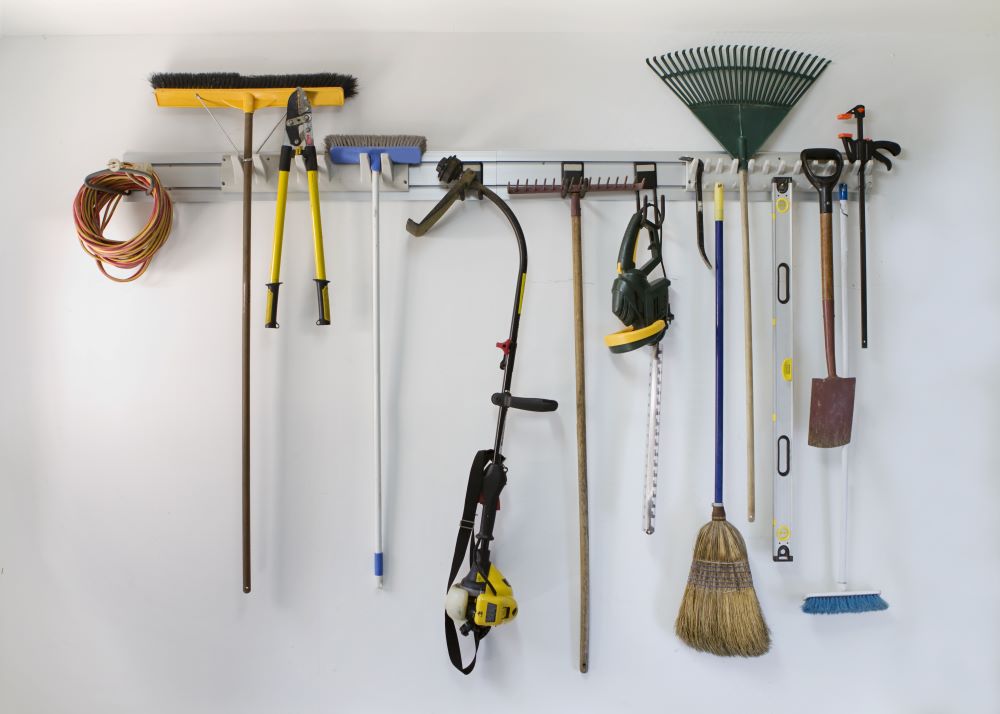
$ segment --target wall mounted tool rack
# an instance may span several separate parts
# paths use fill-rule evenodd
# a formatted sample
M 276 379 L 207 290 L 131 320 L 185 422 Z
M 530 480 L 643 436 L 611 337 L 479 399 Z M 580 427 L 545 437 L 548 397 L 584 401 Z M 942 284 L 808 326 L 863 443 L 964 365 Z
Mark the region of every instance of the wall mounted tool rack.
M 708 189 L 720 180 L 728 189 L 738 187 L 737 162 L 724 152 L 604 151 L 428 151 L 418 166 L 395 165 L 382 176 L 383 200 L 438 201 L 447 190 L 438 183 L 435 165 L 445 156 L 456 155 L 469 167 L 481 169 L 484 184 L 506 199 L 508 182 L 560 182 L 563 162 L 582 162 L 585 166 L 585 175 L 628 179 L 634 175 L 635 163 L 656 163 L 659 189 L 670 200 L 692 200 L 694 188 L 693 164 L 680 160 L 681 155 L 704 161 L 703 185 Z M 152 165 L 176 202 L 207 203 L 241 199 L 242 171 L 238 156 L 221 153 L 171 153 L 129 152 L 123 157 L 128 162 Z M 752 201 L 771 202 L 771 179 L 789 175 L 798 189 L 797 198 L 813 198 L 815 193 L 804 177 L 797 153 L 763 152 L 749 162 L 749 196 Z M 319 188 L 323 199 L 342 200 L 370 200 L 370 174 L 361 175 L 356 166 L 333 165 L 327 156 L 325 169 L 320 171 Z M 276 196 L 278 152 L 254 155 L 254 197 L 259 200 L 271 200 Z M 293 168 L 289 184 L 289 199 L 307 198 L 306 173 L 298 160 Z M 859 163 L 845 160 L 844 178 L 853 194 L 857 189 Z M 629 193 L 595 194 L 590 200 L 635 200 Z M 866 192 L 873 190 L 874 162 L 869 162 L 865 172 Z

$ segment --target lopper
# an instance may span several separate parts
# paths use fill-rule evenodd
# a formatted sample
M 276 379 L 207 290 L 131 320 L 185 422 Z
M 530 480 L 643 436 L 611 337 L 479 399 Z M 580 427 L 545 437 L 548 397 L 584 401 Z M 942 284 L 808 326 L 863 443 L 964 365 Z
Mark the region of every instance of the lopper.
M 317 325 L 330 325 L 329 281 L 326 277 L 318 182 L 318 162 L 312 127 L 312 107 L 304 90 L 300 86 L 289 96 L 285 124 L 286 136 L 280 153 L 273 250 L 270 277 L 267 287 L 266 319 L 265 328 L 278 328 L 277 315 L 278 296 L 285 213 L 287 201 L 289 177 L 294 156 L 302 156 L 305 164 L 312 222 L 315 262 L 315 278 L 318 313 Z

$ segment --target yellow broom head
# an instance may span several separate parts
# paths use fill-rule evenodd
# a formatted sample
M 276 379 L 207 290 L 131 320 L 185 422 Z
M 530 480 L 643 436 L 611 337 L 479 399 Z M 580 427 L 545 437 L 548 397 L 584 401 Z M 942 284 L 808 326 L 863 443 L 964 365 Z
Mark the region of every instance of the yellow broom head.
M 675 631 L 679 638 L 694 649 L 722 656 L 757 657 L 769 652 L 770 636 L 754 589 L 744 540 L 738 530 L 726 521 L 724 507 L 715 504 L 711 521 L 701 528 L 696 541 L 693 560 L 687 585 L 675 625 Z

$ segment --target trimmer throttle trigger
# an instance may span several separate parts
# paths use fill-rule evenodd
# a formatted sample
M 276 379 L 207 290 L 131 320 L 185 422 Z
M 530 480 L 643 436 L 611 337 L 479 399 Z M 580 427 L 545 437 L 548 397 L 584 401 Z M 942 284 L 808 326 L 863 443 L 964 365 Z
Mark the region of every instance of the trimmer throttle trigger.
M 511 350 L 511 342 L 509 339 L 502 342 L 496 343 L 496 347 L 500 349 L 503 353 L 503 357 L 499 366 L 502 371 L 506 368 L 506 362 Z

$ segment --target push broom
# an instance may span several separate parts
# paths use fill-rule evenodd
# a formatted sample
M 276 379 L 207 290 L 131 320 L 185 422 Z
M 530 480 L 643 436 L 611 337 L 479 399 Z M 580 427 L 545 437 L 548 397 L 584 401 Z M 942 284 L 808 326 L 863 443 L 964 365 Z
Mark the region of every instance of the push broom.
M 754 411 L 753 400 L 752 336 L 749 243 L 748 188 L 748 161 L 759 149 L 796 103 L 829 64 L 829 60 L 800 52 L 761 47 L 735 46 L 712 46 L 678 51 L 647 59 L 646 63 L 707 128 L 739 164 L 743 257 L 745 369 L 746 377 L 747 466 L 747 495 L 748 521 L 755 520 Z
M 325 138 L 330 159 L 337 164 L 360 164 L 362 174 L 368 174 L 371 184 L 372 268 L 372 347 L 373 369 L 373 449 L 375 496 L 375 532 L 374 571 L 377 587 L 381 590 L 383 581 L 381 439 L 380 299 L 380 250 L 379 203 L 381 175 L 384 168 L 391 177 L 392 164 L 418 165 L 426 148 L 426 137 L 413 135 L 332 135 Z
M 757 657 L 764 654 L 770 649 L 770 636 L 753 585 L 745 542 L 736 527 L 727 522 L 723 501 L 723 336 L 724 329 L 723 216 L 724 189 L 720 182 L 715 187 L 715 280 L 716 302 L 715 359 L 715 453 L 714 498 L 711 521 L 701 528 L 697 537 L 691 569 L 675 627 L 677 636 L 692 648 L 721 656 Z
M 330 73 L 277 75 L 243 75 L 236 73 L 211 72 L 207 73 L 155 73 L 150 78 L 157 105 L 164 107 L 200 107 L 211 113 L 212 108 L 242 109 L 244 113 L 244 145 L 242 155 L 243 178 L 242 357 L 242 534 L 243 592 L 251 592 L 250 541 L 250 286 L 253 130 L 253 119 L 255 110 L 268 107 L 286 107 L 291 93 L 303 87 L 312 106 L 339 106 L 356 93 L 356 79 L 350 75 Z
M 841 547 L 836 575 L 837 592 L 808 594 L 804 599 L 801 610 L 808 614 L 833 614 L 856 613 L 885 610 L 889 606 L 878 591 L 849 591 L 847 579 L 848 562 L 849 472 L 849 444 L 841 447 L 842 494 Z M 840 235 L 841 321 L 842 343 L 841 362 L 844 373 L 848 373 L 849 337 L 847 272 L 848 248 L 848 193 L 846 184 L 839 184 L 840 219 Z

